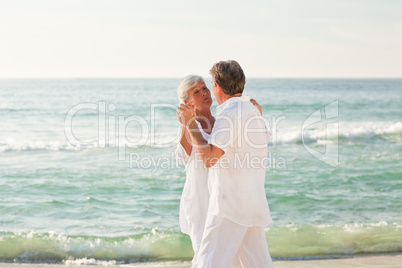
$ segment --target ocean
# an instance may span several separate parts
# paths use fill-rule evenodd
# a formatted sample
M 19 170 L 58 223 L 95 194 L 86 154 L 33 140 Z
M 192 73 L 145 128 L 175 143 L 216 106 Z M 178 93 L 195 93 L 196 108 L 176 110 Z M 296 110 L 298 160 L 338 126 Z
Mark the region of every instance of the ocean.
M 175 108 L 178 104 L 176 91 L 179 79 L 0 79 L 0 262 L 32 263 L 103 264 L 116 264 L 150 262 L 189 262 L 193 254 L 189 237 L 179 231 L 179 202 L 185 179 L 185 168 L 176 162 L 174 158 L 178 127 Z M 271 255 L 274 260 L 295 260 L 335 258 L 402 253 L 402 79 L 265 79 L 249 78 L 244 93 L 259 101 L 271 132 L 266 179 L 266 194 L 274 223 L 265 231 Z M 215 100 L 211 110 L 215 116 L 217 104 Z M 211 89 L 210 80 L 206 79 L 207 86 Z

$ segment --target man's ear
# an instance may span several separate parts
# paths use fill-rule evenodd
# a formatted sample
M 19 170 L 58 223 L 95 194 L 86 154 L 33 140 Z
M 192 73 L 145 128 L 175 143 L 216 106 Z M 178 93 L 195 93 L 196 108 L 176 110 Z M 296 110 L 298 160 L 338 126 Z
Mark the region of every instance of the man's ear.
M 215 82 L 215 86 L 217 89 L 220 95 L 221 94 L 223 93 L 223 91 L 219 84 Z

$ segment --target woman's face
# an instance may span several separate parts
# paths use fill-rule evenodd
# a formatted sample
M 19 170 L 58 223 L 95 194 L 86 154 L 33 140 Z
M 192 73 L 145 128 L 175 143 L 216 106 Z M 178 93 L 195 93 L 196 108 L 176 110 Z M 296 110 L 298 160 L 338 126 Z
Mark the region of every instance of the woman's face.
M 190 103 L 195 106 L 196 109 L 199 110 L 210 109 L 210 108 L 212 104 L 212 100 L 210 91 L 207 87 L 204 82 L 200 81 L 198 81 L 195 87 L 192 88 L 188 90 L 189 101 L 185 103 Z

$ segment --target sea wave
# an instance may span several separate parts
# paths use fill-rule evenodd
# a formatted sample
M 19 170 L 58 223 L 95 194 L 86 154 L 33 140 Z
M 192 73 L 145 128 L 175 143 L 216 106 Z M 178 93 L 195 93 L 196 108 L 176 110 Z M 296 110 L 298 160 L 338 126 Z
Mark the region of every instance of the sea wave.
M 279 129 L 275 134 L 271 136 L 270 144 L 297 144 L 308 143 L 306 144 L 316 143 L 320 144 L 327 143 L 332 143 L 338 141 L 347 141 L 370 142 L 380 140 L 394 140 L 398 138 L 399 142 L 402 137 L 402 121 L 396 122 L 339 122 L 338 126 L 332 126 L 326 129 L 325 125 L 321 125 L 321 127 L 309 128 L 304 129 L 295 127 L 284 129 Z
M 272 133 L 269 146 L 285 144 L 300 144 L 304 143 L 309 144 L 315 143 L 319 144 L 332 143 L 341 141 L 352 142 L 374 142 L 379 140 L 394 141 L 402 141 L 402 122 L 340 122 L 339 127 L 327 129 L 325 128 L 314 128 L 303 130 L 295 127 L 284 129 L 279 129 L 276 133 Z M 44 151 L 80 151 L 84 149 L 90 149 L 99 148 L 97 141 L 74 144 L 67 141 L 53 140 L 34 141 L 24 140 L 8 140 L 6 141 L 0 141 L 0 152 Z M 143 136 L 121 137 L 121 139 L 110 141 L 106 141 L 103 148 L 116 148 L 119 144 L 128 148 L 170 148 L 176 146 L 178 139 L 177 132 L 165 132 L 151 137 Z
M 97 143 L 86 144 L 80 147 L 76 146 L 66 142 L 58 141 L 31 141 L 23 140 L 17 141 L 11 140 L 13 141 L 6 141 L 0 142 L 0 152 L 13 152 L 36 151 L 79 151 L 83 149 L 95 148 Z
M 287 260 L 308 259 L 337 258 L 359 255 L 384 254 L 389 254 L 402 251 L 402 226 L 397 223 L 377 222 L 379 223 L 367 224 L 325 225 L 297 225 L 293 224 L 285 226 L 270 229 L 267 234 L 267 238 L 271 254 L 274 258 Z
M 119 237 L 107 237 L 75 236 L 50 232 L 45 234 L 29 233 L 0 233 L 0 261 L 22 263 L 65 263 L 71 265 L 85 264 L 102 265 L 111 265 L 129 263 L 164 261 L 190 261 L 193 254 L 189 237 L 179 232 L 160 231 L 156 228 L 151 231 L 138 235 Z M 275 260 L 282 259 L 290 260 L 303 259 L 337 258 L 357 255 L 380 254 L 388 254 L 402 251 L 402 226 L 397 223 L 389 224 L 385 222 L 371 224 L 327 225 L 318 226 L 314 225 L 290 225 L 265 229 L 271 255 Z
M 80 143 L 74 140 L 74 145 L 66 140 L 36 140 L 36 141 L 12 139 L 0 141 L 0 152 L 14 152 L 37 151 L 65 151 L 70 152 L 81 151 L 87 149 L 113 149 L 118 148 L 118 146 L 130 149 L 147 148 L 169 148 L 176 147 L 178 140 L 177 133 L 164 133 L 154 137 L 121 137 L 121 139 L 104 142 L 102 146 L 99 146 L 97 141 Z
M 89 262 L 99 264 L 107 262 L 126 263 L 144 261 L 191 259 L 192 255 L 191 242 L 188 237 L 180 233 L 170 232 L 161 232 L 156 229 L 152 229 L 152 231 L 139 235 L 120 237 L 73 236 L 51 232 L 45 234 L 29 233 L 9 234 L 11 233 L 0 233 L 0 261 L 7 262 L 28 263 L 56 263 L 67 262 L 71 264 L 76 263 L 85 258 L 89 259 Z

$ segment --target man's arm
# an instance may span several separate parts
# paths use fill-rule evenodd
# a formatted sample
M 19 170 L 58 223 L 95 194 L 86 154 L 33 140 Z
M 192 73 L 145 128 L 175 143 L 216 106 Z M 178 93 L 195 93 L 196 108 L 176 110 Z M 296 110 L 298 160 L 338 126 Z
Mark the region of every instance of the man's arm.
M 223 150 L 215 146 L 210 144 L 205 140 L 200 131 L 197 124 L 196 124 L 195 120 L 193 120 L 188 123 L 188 130 L 189 130 L 194 149 L 195 149 L 199 157 L 203 162 L 204 165 L 208 168 L 214 166 L 219 159 L 224 154 Z
M 191 108 L 187 105 L 181 104 L 177 110 L 177 115 L 178 119 L 187 129 L 190 134 L 191 139 L 193 148 L 197 153 L 199 157 L 207 168 L 211 167 L 216 164 L 220 157 L 224 154 L 223 150 L 215 146 L 209 144 L 203 137 L 199 129 L 192 112 L 191 113 Z

